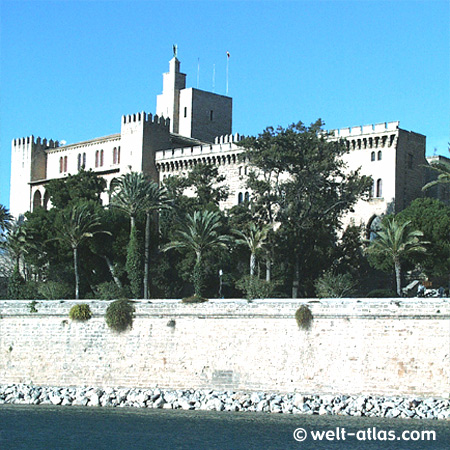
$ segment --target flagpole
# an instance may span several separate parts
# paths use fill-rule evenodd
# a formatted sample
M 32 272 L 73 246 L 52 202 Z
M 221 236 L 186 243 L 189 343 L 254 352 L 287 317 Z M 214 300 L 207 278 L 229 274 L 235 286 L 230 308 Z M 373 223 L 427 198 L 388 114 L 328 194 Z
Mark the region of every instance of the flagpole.
M 229 70 L 229 62 L 230 54 L 227 50 L 227 57 L 226 74 L 226 95 L 228 95 L 229 85 L 229 76 L 228 78 Z

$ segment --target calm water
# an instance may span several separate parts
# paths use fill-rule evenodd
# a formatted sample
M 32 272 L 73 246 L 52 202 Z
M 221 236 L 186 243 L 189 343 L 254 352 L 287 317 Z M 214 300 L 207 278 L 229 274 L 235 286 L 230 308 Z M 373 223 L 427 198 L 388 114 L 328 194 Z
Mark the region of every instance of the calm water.
M 390 420 L 346 417 L 282 415 L 259 413 L 240 413 L 195 411 L 97 408 L 2 405 L 0 409 L 0 450 L 71 450 L 75 449 L 92 450 L 127 450 L 160 449 L 169 450 L 186 449 L 207 450 L 211 449 L 230 450 L 248 449 L 263 450 L 313 449 L 326 450 L 344 449 L 349 450 L 362 449 L 403 450 L 450 450 L 450 421 Z M 375 431 L 380 438 L 389 437 L 388 432 L 396 432 L 397 436 L 406 431 L 407 435 L 416 438 L 423 430 L 432 431 L 436 436 L 436 441 L 368 440 L 370 430 L 371 436 Z M 311 436 L 312 432 L 331 430 L 335 432 L 337 427 L 345 428 L 346 440 L 332 440 L 314 441 Z M 308 435 L 304 442 L 294 441 L 293 431 L 302 427 Z M 365 441 L 359 440 L 350 433 L 358 433 L 361 439 L 366 437 Z

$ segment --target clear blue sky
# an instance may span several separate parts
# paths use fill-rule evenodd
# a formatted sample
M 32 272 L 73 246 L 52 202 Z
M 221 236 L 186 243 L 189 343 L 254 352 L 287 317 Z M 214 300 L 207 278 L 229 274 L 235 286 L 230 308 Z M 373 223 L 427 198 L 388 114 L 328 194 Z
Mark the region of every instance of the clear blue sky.
M 156 95 L 162 92 L 162 73 L 167 71 L 173 44 L 178 44 L 178 56 L 189 87 L 197 87 L 197 71 L 199 62 L 199 89 L 212 90 L 213 68 L 215 64 L 215 93 L 226 94 L 226 52 L 230 51 L 229 72 L 229 94 L 234 101 L 233 132 L 249 135 L 257 134 L 269 125 L 286 125 L 300 120 L 308 124 L 321 117 L 329 129 L 400 120 L 400 127 L 427 135 L 427 154 L 448 154 L 450 98 L 450 1 L 337 1 L 73 1 L 34 1 L 0 1 L 0 91 L 0 203 L 9 206 L 10 154 L 11 139 L 33 135 L 71 143 L 120 132 L 121 115 L 143 111 L 155 113 Z

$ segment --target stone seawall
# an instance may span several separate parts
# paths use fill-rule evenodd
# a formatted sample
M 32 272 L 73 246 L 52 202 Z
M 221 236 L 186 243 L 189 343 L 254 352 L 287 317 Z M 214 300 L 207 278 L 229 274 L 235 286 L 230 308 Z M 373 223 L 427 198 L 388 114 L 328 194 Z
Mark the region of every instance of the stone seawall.
M 51 386 L 65 386 L 118 387 L 270 392 L 322 395 L 333 394 L 448 398 L 450 386 L 450 301 L 446 299 L 352 300 L 263 300 L 250 303 L 240 300 L 217 300 L 195 305 L 187 305 L 175 300 L 137 301 L 135 318 L 132 329 L 120 334 L 111 331 L 106 325 L 104 317 L 109 301 L 42 301 L 35 305 L 37 312 L 30 312 L 29 301 L 0 301 L 0 385 L 21 384 Z M 70 321 L 68 311 L 76 303 L 88 303 L 95 315 L 85 323 Z M 299 328 L 293 315 L 302 303 L 307 303 L 315 317 L 308 332 Z

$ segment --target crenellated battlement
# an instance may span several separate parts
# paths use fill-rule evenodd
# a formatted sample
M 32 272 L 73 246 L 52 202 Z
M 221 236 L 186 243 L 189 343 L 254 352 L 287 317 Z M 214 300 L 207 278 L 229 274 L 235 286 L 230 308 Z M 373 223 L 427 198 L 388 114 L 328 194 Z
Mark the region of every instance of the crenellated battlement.
M 215 144 L 219 144 L 228 143 L 238 142 L 245 138 L 238 133 L 234 133 L 236 134 L 233 134 L 218 136 L 215 139 Z
M 14 147 L 24 147 L 28 145 L 36 145 L 41 146 L 47 148 L 58 148 L 59 146 L 59 141 L 53 141 L 52 139 L 48 140 L 45 138 L 37 137 L 36 139 L 32 134 L 31 136 L 15 139 L 13 139 L 12 143 Z
M 177 148 L 157 151 L 155 155 L 155 161 L 159 162 L 164 160 L 182 158 L 203 156 L 208 155 L 212 155 L 220 153 L 229 152 L 234 150 L 238 153 L 242 152 L 242 148 L 238 146 L 238 142 L 245 138 L 237 133 L 233 135 L 227 135 L 216 137 L 215 144 L 211 144 L 187 147 Z
M 170 124 L 170 119 L 168 118 L 161 117 L 155 114 L 147 113 L 142 111 L 142 112 L 137 113 L 129 115 L 122 115 L 122 124 L 137 123 L 142 122 L 148 124 L 160 125 L 164 127 L 169 128 Z
M 342 138 L 375 133 L 381 133 L 390 131 L 394 131 L 398 130 L 400 121 L 393 121 L 391 122 L 386 122 L 375 124 L 364 125 L 331 130 L 329 131 L 336 137 L 340 137 Z

